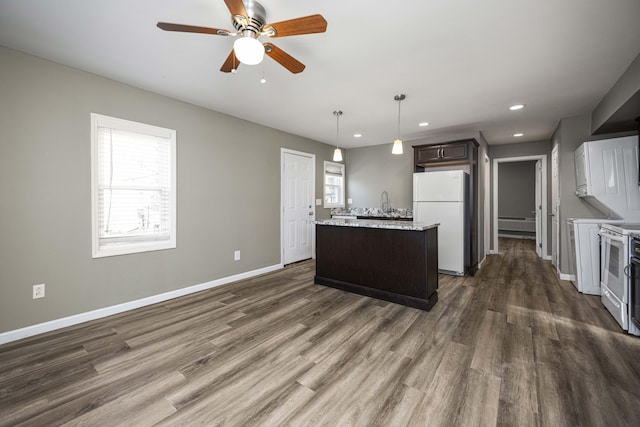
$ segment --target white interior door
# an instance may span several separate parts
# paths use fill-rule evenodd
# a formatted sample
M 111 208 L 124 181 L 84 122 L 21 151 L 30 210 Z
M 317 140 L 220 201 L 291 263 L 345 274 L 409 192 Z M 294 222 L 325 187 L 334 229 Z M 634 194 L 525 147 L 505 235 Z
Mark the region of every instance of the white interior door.
M 282 237 L 283 265 L 311 258 L 313 250 L 313 234 L 314 226 L 309 222 L 315 219 L 315 214 L 313 201 L 315 196 L 314 192 L 315 186 L 315 156 L 311 154 L 282 150 Z
M 536 252 L 539 258 L 543 256 L 542 251 L 542 246 L 541 241 L 542 235 L 542 215 L 541 211 L 542 207 L 542 163 L 540 159 L 536 163 L 535 174 L 536 172 L 535 181 L 535 207 L 534 211 L 536 227 Z
M 559 193 L 558 156 L 558 147 L 557 145 L 553 147 L 551 155 L 551 206 L 552 228 L 552 263 L 559 272 L 559 260 L 558 256 L 559 252 Z

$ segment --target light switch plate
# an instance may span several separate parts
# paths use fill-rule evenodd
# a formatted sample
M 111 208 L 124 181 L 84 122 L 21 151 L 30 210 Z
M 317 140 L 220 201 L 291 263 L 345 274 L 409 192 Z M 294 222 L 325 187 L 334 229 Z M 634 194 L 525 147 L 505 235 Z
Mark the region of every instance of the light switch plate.
M 315 204 L 316 202 L 316 206 L 321 206 L 322 202 L 322 199 L 316 199 Z
M 348 204 L 352 204 L 352 199 L 350 198 L 348 198 L 347 201 Z

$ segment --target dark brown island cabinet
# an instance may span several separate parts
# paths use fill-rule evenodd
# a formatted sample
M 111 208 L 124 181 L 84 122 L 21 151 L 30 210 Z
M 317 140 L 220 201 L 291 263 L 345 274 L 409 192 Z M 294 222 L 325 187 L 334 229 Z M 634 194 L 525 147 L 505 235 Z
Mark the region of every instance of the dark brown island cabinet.
M 469 243 L 468 252 L 470 261 L 469 274 L 473 275 L 477 272 L 479 259 L 478 258 L 478 145 L 477 139 L 472 138 L 433 144 L 414 145 L 414 172 L 423 172 L 427 170 L 436 170 L 441 167 L 458 167 L 468 169 L 470 179 L 469 183 L 470 189 L 467 207 L 467 214 L 470 219 L 469 230 Z
M 316 222 L 316 266 L 315 283 L 332 287 L 424 310 L 430 310 L 437 301 L 438 277 L 438 245 L 437 224 L 430 225 L 405 221 L 391 221 L 330 219 Z

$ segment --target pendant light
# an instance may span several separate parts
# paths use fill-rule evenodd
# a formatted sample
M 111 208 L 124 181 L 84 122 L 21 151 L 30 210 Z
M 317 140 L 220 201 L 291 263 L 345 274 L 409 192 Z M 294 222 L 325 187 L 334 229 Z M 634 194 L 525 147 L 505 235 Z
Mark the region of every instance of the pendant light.
M 332 113 L 336 116 L 337 125 L 336 138 L 336 147 L 334 151 L 333 157 L 333 161 L 340 162 L 343 160 L 341 149 L 339 147 L 339 118 L 343 113 L 342 111 L 338 110 L 337 110 Z
M 398 155 L 403 154 L 403 147 L 402 140 L 400 137 L 400 109 L 401 101 L 407 97 L 403 94 L 395 95 L 393 100 L 398 101 L 398 112 L 397 133 L 397 137 L 394 141 L 392 149 L 392 154 Z

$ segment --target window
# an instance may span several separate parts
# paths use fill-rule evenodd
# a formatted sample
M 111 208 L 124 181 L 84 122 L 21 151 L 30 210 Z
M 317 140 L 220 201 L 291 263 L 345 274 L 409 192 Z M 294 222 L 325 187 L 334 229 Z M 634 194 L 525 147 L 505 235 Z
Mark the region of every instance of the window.
M 165 249 L 176 248 L 176 131 L 96 114 L 91 114 L 92 196 L 92 254 L 93 258 Z
M 344 207 L 345 186 L 344 175 L 345 167 L 343 164 L 326 161 L 324 163 L 324 208 Z

